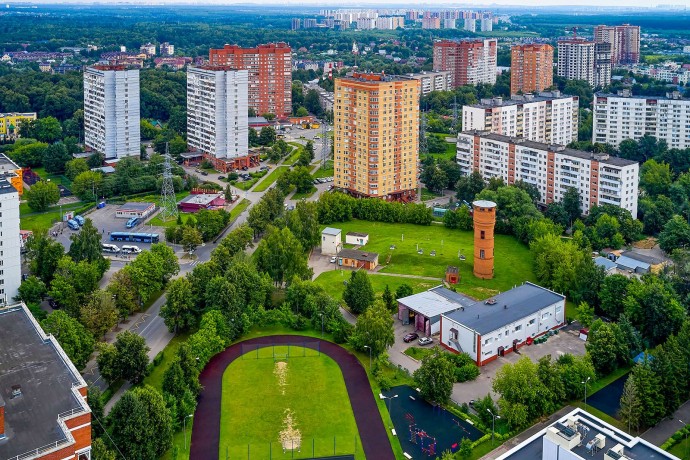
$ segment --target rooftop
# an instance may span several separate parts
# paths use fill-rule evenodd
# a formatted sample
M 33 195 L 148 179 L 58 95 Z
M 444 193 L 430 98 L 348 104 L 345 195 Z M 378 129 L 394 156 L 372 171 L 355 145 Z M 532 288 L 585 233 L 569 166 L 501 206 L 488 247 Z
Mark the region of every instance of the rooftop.
M 4 178 L 0 178 L 0 194 L 18 193 L 17 189 L 14 188 L 14 187 L 8 180 Z
M 633 99 L 656 100 L 656 101 L 663 100 L 677 100 L 686 102 L 690 102 L 690 98 L 686 98 L 682 97 L 680 92 L 675 92 L 667 93 L 666 97 L 654 96 L 637 95 L 633 95 L 631 91 L 622 91 L 616 94 L 600 92 L 594 94 L 598 98 L 620 98 Z
M 5 401 L 5 432 L 7 437 L 0 441 L 0 458 L 10 458 L 58 442 L 69 442 L 71 437 L 65 433 L 58 418 L 60 414 L 71 411 L 78 413 L 90 411 L 85 401 L 78 394 L 77 388 L 87 385 L 52 336 L 46 336 L 26 307 L 21 303 L 0 310 L 0 395 Z M 18 384 L 21 388 L 21 395 L 13 397 L 13 388 Z
M 470 130 L 460 133 L 472 136 L 478 136 L 484 139 L 494 140 L 498 142 L 510 143 L 539 150 L 555 152 L 572 157 L 579 158 L 585 160 L 594 160 L 607 165 L 622 167 L 629 166 L 637 164 L 637 162 L 606 154 L 599 154 L 591 152 L 582 151 L 558 145 L 552 145 L 522 138 L 517 138 L 484 131 Z
M 219 193 L 217 194 L 191 194 L 182 199 L 178 204 L 187 204 L 208 205 L 215 200 L 221 197 L 223 195 Z
M 341 234 L 341 229 L 334 228 L 330 227 L 327 227 L 322 231 L 322 235 L 323 234 L 334 236 Z
M 621 255 L 626 257 L 653 265 L 664 263 L 664 260 L 656 257 L 650 256 L 633 251 L 624 251 Z
M 398 302 L 420 314 L 428 318 L 433 318 L 442 314 L 450 313 L 460 309 L 462 307 L 468 307 L 477 301 L 461 294 L 456 293 L 447 289 L 442 286 L 438 286 L 429 290 L 410 296 L 398 299 Z
M 22 169 L 5 155 L 0 153 L 0 174 L 4 174 L 11 173 L 11 175 L 16 175 L 16 170 Z
M 595 258 L 594 259 L 594 263 L 598 266 L 602 267 L 607 271 L 613 269 L 617 267 L 616 263 L 604 257 L 600 256 L 599 256 Z
M 362 237 L 368 237 L 368 235 L 367 233 L 355 232 L 349 232 L 345 235 L 349 236 Z
M 482 301 L 476 301 L 469 305 L 464 304 L 465 297 L 448 290 L 439 293 L 463 308 L 444 315 L 450 319 L 480 334 L 486 334 L 524 318 L 560 301 L 564 301 L 565 297 L 538 285 L 527 282 L 526 283 L 492 297 L 495 301 L 491 306 Z
M 368 252 L 359 250 L 351 249 L 343 249 L 338 253 L 338 257 L 357 260 L 360 261 L 365 261 L 372 262 L 378 259 L 378 253 Z
M 604 460 L 608 457 L 612 459 L 649 460 L 679 460 L 678 458 L 638 437 L 632 437 L 592 415 L 578 408 L 563 417 L 559 420 L 499 457 L 495 460 L 545 460 L 553 458 L 567 458 L 573 460 Z
M 484 98 L 480 100 L 480 103 L 467 105 L 470 107 L 487 109 L 488 108 L 504 107 L 508 106 L 519 105 L 536 102 L 551 101 L 558 99 L 568 99 L 573 98 L 577 100 L 578 96 L 573 96 L 561 94 L 560 91 L 552 91 L 548 92 L 541 92 L 535 95 L 533 94 L 515 95 L 510 98 L 497 97 L 491 98 Z
M 650 269 L 651 264 L 629 257 L 629 256 L 622 255 L 616 259 L 617 266 L 633 270 L 637 269 L 641 269 L 648 270 Z
M 144 211 L 155 205 L 154 203 L 144 202 L 128 202 L 120 206 L 119 210 L 143 211 Z
M 391 75 L 387 75 L 383 73 L 364 73 L 350 72 L 347 76 L 338 78 L 344 80 L 354 81 L 366 83 L 371 82 L 373 83 L 380 82 L 409 81 L 409 78 L 405 78 L 404 76 Z

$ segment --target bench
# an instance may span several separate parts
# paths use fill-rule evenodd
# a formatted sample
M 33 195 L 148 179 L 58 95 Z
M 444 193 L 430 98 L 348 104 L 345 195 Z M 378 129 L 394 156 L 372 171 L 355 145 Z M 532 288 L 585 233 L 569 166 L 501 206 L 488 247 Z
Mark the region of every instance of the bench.
M 408 454 L 405 451 L 403 454 L 406 459 L 411 460 L 412 458 L 412 456 Z
M 395 428 L 391 429 L 391 432 L 393 436 L 397 436 L 396 430 L 394 429 Z

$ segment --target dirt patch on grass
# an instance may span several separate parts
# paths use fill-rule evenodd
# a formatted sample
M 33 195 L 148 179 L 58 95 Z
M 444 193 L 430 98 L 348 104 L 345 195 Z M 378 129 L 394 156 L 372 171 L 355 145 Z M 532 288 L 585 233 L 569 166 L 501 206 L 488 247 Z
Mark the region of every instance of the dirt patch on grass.
M 294 421 L 293 412 L 289 409 L 285 409 L 285 416 L 283 422 L 283 428 L 280 433 L 279 436 L 283 451 L 290 450 L 300 450 L 301 444 L 301 432 L 297 429 L 295 419 Z
M 277 378 L 279 387 L 282 395 L 285 395 L 285 388 L 287 384 L 288 363 L 283 361 L 276 361 L 274 368 L 274 374 Z
M 642 240 L 633 243 L 633 247 L 640 249 L 650 249 L 654 248 L 657 244 L 657 240 L 653 237 L 649 237 Z

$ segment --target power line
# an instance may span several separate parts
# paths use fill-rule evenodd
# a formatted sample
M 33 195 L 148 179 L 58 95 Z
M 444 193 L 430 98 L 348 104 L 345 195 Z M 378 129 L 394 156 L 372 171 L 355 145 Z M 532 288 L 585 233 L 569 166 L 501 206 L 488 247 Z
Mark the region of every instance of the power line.
M 321 156 L 322 168 L 325 169 L 326 165 L 329 155 L 329 146 L 327 134 L 328 134 L 327 127 L 325 119 L 321 125 L 321 133 L 322 143 Z
M 173 180 L 171 158 L 168 152 L 168 145 L 166 142 L 166 151 L 164 157 L 163 181 L 161 191 L 161 217 L 164 222 L 170 217 L 175 218 L 178 216 L 178 212 L 176 199 Z

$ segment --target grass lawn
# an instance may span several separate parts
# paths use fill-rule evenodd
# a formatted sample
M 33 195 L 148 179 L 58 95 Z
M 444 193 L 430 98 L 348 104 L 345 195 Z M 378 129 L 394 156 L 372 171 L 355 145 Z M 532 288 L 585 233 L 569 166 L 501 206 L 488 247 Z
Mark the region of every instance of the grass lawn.
M 317 191 L 317 187 L 312 187 L 309 191 L 305 192 L 297 192 L 293 195 L 291 199 L 295 200 L 299 200 L 310 197 Z
M 446 143 L 446 150 L 441 153 L 431 153 L 427 154 L 437 159 L 442 159 L 455 160 L 457 151 L 456 150 L 456 143 Z M 437 137 L 445 142 L 445 138 L 449 137 L 453 137 L 453 135 L 436 133 L 429 134 Z
M 169 219 L 164 222 L 159 214 L 148 221 L 147 224 L 160 227 L 174 227 L 177 223 L 177 219 Z M 185 213 L 180 213 L 183 224 L 190 218 L 193 217 L 191 214 Z
M 422 358 L 431 352 L 434 348 L 425 348 L 414 346 L 406 349 L 404 353 L 414 359 L 421 361 Z
M 281 376 L 273 359 L 267 356 L 256 359 L 253 353 L 232 363 L 224 372 L 223 383 L 219 457 L 240 458 L 249 450 L 254 458 L 270 458 L 271 452 L 282 456 L 282 449 L 279 438 L 288 408 L 292 412 L 294 427 L 301 432 L 302 448 L 293 458 L 311 458 L 313 441 L 315 456 L 333 455 L 335 437 L 336 454 L 351 454 L 357 452 L 356 458 L 364 459 L 356 425 L 341 371 L 332 359 L 324 355 L 318 355 L 312 350 L 306 350 L 307 357 L 289 357 L 285 373 Z M 287 347 L 276 347 L 276 353 L 287 353 Z M 299 353 L 299 347 L 291 347 L 290 354 Z M 263 352 L 272 352 L 270 348 Z
M 56 206 L 49 208 L 46 212 L 37 213 L 32 210 L 29 207 L 27 203 L 20 203 L 20 228 L 24 230 L 29 230 L 37 233 L 48 230 L 54 223 L 59 221 L 61 217 L 60 210 L 60 206 Z M 70 203 L 62 206 L 62 213 L 78 209 L 83 207 L 88 203 L 80 202 L 75 203 Z
M 687 460 L 690 459 L 690 440 L 684 438 L 681 442 L 677 444 L 667 451 L 671 452 L 670 453 L 683 460 Z
M 251 202 L 247 199 L 242 199 L 242 201 L 235 206 L 230 212 L 230 219 L 231 221 L 237 218 L 243 211 L 247 209 Z
M 411 286 L 414 293 L 422 292 L 443 283 L 441 281 L 427 280 L 384 275 L 370 274 L 369 279 L 376 295 L 380 295 L 384 290 L 387 284 L 393 293 L 396 289 L 403 284 L 407 284 Z M 330 295 L 336 299 L 341 300 L 345 287 L 344 281 L 348 280 L 351 275 L 351 270 L 333 270 L 322 273 L 316 278 L 315 282 L 325 288 Z
M 258 180 L 258 178 L 254 178 L 248 181 L 241 181 L 239 180 L 230 182 L 231 185 L 239 189 L 244 191 L 248 191 Z
M 154 367 L 150 374 L 143 380 L 143 385 L 150 385 L 162 392 L 163 376 L 165 372 L 172 363 L 180 346 L 189 338 L 190 333 L 178 333 L 168 344 L 161 353 L 163 354 L 163 358 L 158 365 Z
M 140 196 L 129 198 L 125 201 L 138 202 L 151 202 L 155 203 L 160 207 L 162 199 L 160 194 L 149 194 L 151 195 Z M 189 191 L 178 191 L 175 195 L 178 202 L 183 198 L 189 195 Z
M 271 173 L 263 180 L 257 185 L 254 191 L 261 192 L 266 190 L 281 176 L 290 169 L 286 166 L 279 166 L 271 171 Z
M 412 224 L 396 224 L 355 220 L 331 225 L 342 230 L 343 234 L 351 231 L 369 233 L 369 243 L 362 249 L 379 253 L 379 264 L 384 266 L 380 272 L 444 278 L 446 267 L 450 265 L 459 267 L 461 282 L 456 286 L 457 290 L 479 299 L 484 299 L 501 292 L 506 291 L 525 281 L 536 282 L 536 276 L 533 271 L 533 257 L 528 248 L 512 236 L 495 235 L 495 277 L 490 280 L 481 280 L 472 275 L 473 257 L 473 232 L 447 228 L 442 225 L 421 226 Z M 459 260 L 458 254 L 465 255 L 466 261 Z M 436 250 L 436 256 L 429 256 L 431 250 Z M 424 251 L 421 255 L 417 253 L 417 248 Z M 395 245 L 396 249 L 390 250 L 391 245 Z M 390 262 L 386 262 L 390 254 Z
M 326 168 L 322 168 L 319 166 L 312 174 L 313 178 L 334 177 L 334 171 L 333 160 L 327 160 L 326 164 Z
M 66 176 L 59 174 L 55 174 L 47 173 L 43 167 L 38 168 L 32 168 L 32 171 L 36 173 L 40 177 L 45 180 L 49 180 L 59 185 L 62 185 L 66 187 L 71 189 L 72 182 Z
M 442 195 L 431 191 L 426 188 L 422 188 L 422 195 L 421 197 L 422 201 L 432 200 L 433 199 L 441 196 Z
M 286 165 L 294 165 L 294 163 L 296 163 L 300 156 L 304 148 L 304 146 L 298 144 L 299 146 L 294 149 L 285 160 L 284 163 Z

